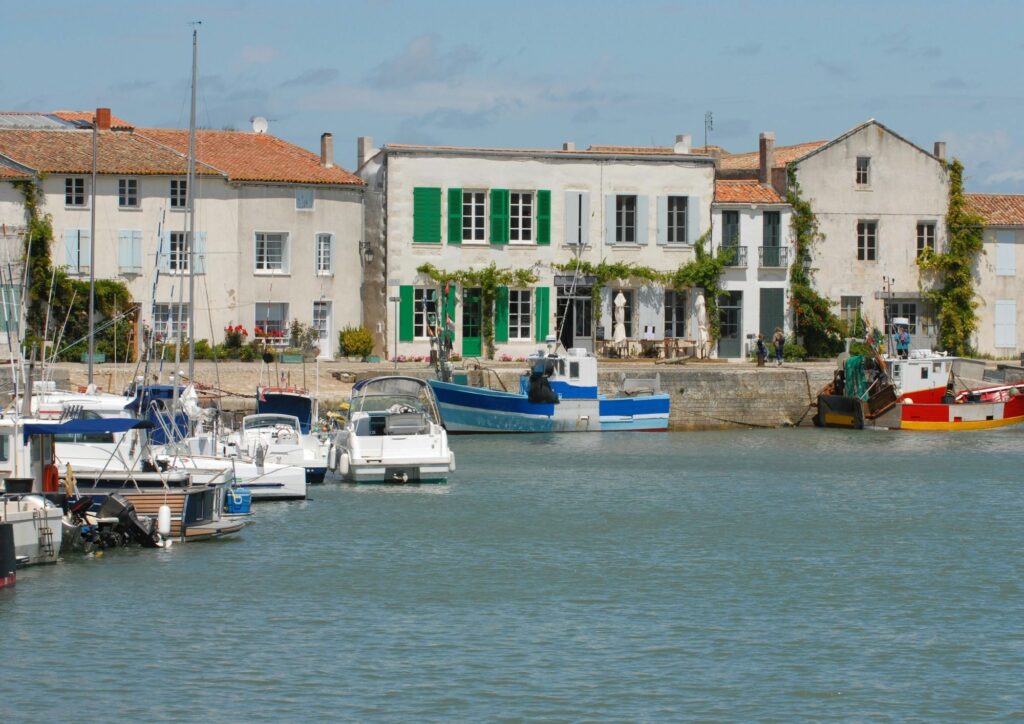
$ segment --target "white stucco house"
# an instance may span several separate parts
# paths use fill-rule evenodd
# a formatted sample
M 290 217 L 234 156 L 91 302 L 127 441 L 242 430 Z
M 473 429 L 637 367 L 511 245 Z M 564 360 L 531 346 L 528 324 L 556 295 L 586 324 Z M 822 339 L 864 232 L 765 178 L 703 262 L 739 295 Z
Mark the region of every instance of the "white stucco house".
M 387 144 L 376 150 L 368 138 L 359 139 L 359 174 L 367 183 L 367 237 L 375 261 L 367 268 L 366 318 L 390 356 L 427 356 L 430 351 L 430 314 L 441 316 L 439 298 L 445 292 L 416 269 L 426 263 L 447 271 L 482 269 L 492 264 L 501 269 L 531 269 L 539 279 L 528 288 L 499 288 L 493 314 L 496 355 L 520 358 L 535 350 L 548 334 L 557 334 L 565 345 L 607 352 L 613 333 L 612 301 L 621 290 L 625 300 L 625 336 L 637 348 L 646 340 L 662 353 L 676 341 L 693 337 L 695 324 L 691 290 L 668 288 L 639 279 L 617 279 L 600 290 L 600 311 L 594 309 L 593 278 L 557 266 L 576 261 L 633 263 L 669 273 L 694 257 L 693 242 L 709 229 L 714 189 L 714 159 L 693 153 L 687 136 L 679 136 L 674 146 L 650 148 L 596 146 L 581 151 L 567 143 L 559 150 L 465 148 Z M 484 355 L 486 343 L 479 288 L 449 288 L 454 326 L 454 353 L 466 358 Z
M 194 245 L 195 299 L 188 299 L 189 254 L 187 248 L 187 130 L 139 128 L 112 116 L 107 108 L 94 113 L 64 112 L 42 114 L 0 113 L 0 169 L 33 177 L 42 189 L 45 201 L 42 212 L 51 216 L 54 236 L 51 258 L 73 275 L 87 277 L 92 267 L 97 278 L 123 279 L 141 308 L 141 321 L 168 340 L 177 338 L 180 324 L 184 336 L 220 343 L 226 326 L 240 324 L 275 346 L 287 345 L 287 329 L 292 319 L 316 326 L 320 333 L 320 356 L 329 357 L 337 350 L 337 329 L 361 323 L 362 180 L 333 164 L 332 136 L 323 134 L 319 156 L 266 133 L 204 130 L 197 131 Z M 24 227 L 25 211 L 20 192 L 0 174 L 0 225 Z M 97 176 L 95 200 L 95 243 L 91 245 L 92 121 L 97 125 Z M 186 329 L 190 316 L 194 316 L 195 330 Z
M 793 167 L 804 199 L 811 203 L 823 238 L 813 247 L 813 278 L 817 291 L 838 303 L 837 313 L 850 323 L 859 316 L 880 330 L 891 317 L 909 318 L 914 348 L 931 348 L 937 340 L 934 313 L 927 301 L 916 259 L 923 247 L 940 248 L 945 242 L 945 217 L 948 204 L 949 182 L 942 143 L 936 143 L 934 153 L 924 150 L 872 119 L 829 141 L 817 141 L 776 148 L 773 139 L 763 139 L 760 152 L 727 156 L 721 162 L 720 178 L 750 178 L 764 162 L 761 157 L 768 153 L 771 183 L 784 196 L 788 185 L 787 167 Z

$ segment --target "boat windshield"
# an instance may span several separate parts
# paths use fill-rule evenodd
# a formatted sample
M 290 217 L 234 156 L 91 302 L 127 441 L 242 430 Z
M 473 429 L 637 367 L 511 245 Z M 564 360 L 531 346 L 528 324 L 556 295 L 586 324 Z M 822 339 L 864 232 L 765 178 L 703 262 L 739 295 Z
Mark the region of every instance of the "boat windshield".
M 368 380 L 358 385 L 353 391 L 351 407 L 353 412 L 412 411 L 426 414 L 435 419 L 432 391 L 424 381 L 411 378 L 392 377 Z
M 260 414 L 261 415 L 246 416 L 243 420 L 243 428 L 248 431 L 269 428 L 274 428 L 282 426 L 293 428 L 298 431 L 299 425 L 296 417 L 284 415 Z

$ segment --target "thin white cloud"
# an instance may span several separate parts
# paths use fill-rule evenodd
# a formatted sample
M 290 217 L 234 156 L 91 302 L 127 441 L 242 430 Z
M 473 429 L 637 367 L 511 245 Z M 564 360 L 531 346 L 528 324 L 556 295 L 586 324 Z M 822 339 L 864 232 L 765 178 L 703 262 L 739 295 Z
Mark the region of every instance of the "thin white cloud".
M 368 80 L 371 85 L 381 88 L 404 88 L 428 82 L 445 82 L 450 81 L 461 75 L 479 62 L 481 58 L 477 51 L 467 46 L 460 46 L 448 51 L 442 52 L 438 47 L 438 37 L 433 34 L 425 34 L 414 38 L 398 56 L 380 63 L 369 73 Z
M 265 64 L 273 62 L 278 54 L 278 50 L 273 46 L 244 46 L 241 50 L 241 58 L 244 63 L 249 64 Z

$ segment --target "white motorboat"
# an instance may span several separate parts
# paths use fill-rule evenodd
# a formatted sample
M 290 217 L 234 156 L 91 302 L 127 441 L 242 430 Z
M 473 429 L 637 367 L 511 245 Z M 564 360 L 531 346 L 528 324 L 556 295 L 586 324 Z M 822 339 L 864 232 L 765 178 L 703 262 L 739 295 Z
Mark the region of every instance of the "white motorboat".
M 447 433 L 441 423 L 436 400 L 428 383 L 420 378 L 401 376 L 383 376 L 359 382 L 353 387 L 348 420 L 345 426 L 334 435 L 328 459 L 330 471 L 346 482 L 361 483 L 443 483 L 455 469 L 454 453 L 449 449 Z
M 308 435 L 303 435 L 298 416 L 274 413 L 258 413 L 244 417 L 239 430 L 227 436 L 225 443 L 225 452 L 230 457 L 236 457 L 262 466 L 268 463 L 294 466 L 304 471 L 305 480 L 309 482 L 322 482 L 326 467 L 326 445 L 321 453 L 319 441 Z

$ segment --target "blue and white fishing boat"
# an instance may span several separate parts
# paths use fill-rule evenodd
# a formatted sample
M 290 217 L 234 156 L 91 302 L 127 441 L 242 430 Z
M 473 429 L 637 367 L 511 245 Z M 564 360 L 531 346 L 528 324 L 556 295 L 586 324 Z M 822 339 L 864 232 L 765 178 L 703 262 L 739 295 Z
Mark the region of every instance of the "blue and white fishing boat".
M 555 351 L 552 346 L 549 351 L 539 351 L 529 358 L 531 371 L 522 375 L 518 392 L 502 391 L 439 380 L 429 381 L 437 399 L 445 428 L 452 433 L 511 432 L 526 433 L 617 431 L 666 431 L 668 424 L 671 397 L 664 393 L 622 394 L 610 397 L 598 393 L 597 359 L 584 349 L 572 348 L 566 351 Z

